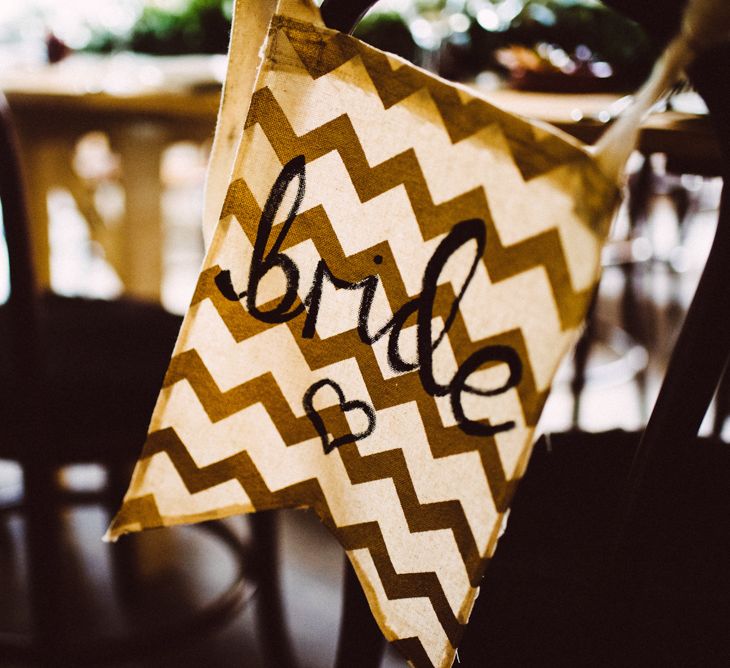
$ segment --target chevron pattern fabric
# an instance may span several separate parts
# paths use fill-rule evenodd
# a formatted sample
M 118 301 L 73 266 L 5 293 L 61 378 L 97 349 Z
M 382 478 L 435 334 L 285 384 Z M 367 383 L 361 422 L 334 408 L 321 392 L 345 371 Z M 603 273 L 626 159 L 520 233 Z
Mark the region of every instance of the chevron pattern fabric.
M 598 276 L 600 251 L 617 201 L 617 191 L 582 147 L 558 133 L 501 112 L 472 94 L 346 36 L 323 28 L 316 9 L 304 0 L 283 0 L 273 21 L 227 197 L 153 417 L 148 438 L 123 505 L 110 530 L 111 539 L 130 531 L 280 507 L 311 507 L 345 547 L 384 635 L 416 666 L 450 666 L 516 485 L 526 465 L 533 433 L 557 366 L 580 328 Z

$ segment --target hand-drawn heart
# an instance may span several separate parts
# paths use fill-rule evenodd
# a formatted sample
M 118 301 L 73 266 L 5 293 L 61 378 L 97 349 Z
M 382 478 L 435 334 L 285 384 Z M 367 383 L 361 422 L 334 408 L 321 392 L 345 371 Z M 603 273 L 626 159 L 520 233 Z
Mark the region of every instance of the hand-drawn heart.
M 364 401 L 358 400 L 345 401 L 345 396 L 340 386 L 331 379 L 322 379 L 311 386 L 306 392 L 303 399 L 303 405 L 307 415 L 317 431 L 322 441 L 325 454 L 329 454 L 332 450 L 347 443 L 354 442 L 364 439 L 372 433 L 376 424 L 376 415 L 373 407 Z M 314 397 L 318 391 L 327 386 L 331 387 L 337 394 L 340 409 L 345 413 L 355 410 L 360 410 L 368 417 L 368 426 L 364 431 L 354 434 L 346 434 L 330 441 L 327 429 L 322 418 L 313 405 Z

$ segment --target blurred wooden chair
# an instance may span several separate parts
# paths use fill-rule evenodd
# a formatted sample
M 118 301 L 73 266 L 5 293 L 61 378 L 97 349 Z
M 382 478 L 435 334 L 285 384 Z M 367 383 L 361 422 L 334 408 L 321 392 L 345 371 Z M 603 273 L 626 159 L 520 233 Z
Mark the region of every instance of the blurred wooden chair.
M 33 634 L 21 638 L 0 632 L 0 664 L 8 660 L 32 660 L 55 665 L 78 665 L 83 662 L 97 663 L 108 658 L 130 658 L 196 631 L 200 632 L 230 618 L 242 604 L 245 553 L 238 537 L 220 524 L 213 528 L 232 549 L 241 567 L 228 592 L 204 609 L 195 612 L 178 628 L 162 628 L 156 632 L 108 642 L 91 638 L 75 644 L 57 636 L 58 620 L 74 601 L 63 600 L 59 592 L 61 540 L 60 506 L 81 502 L 103 503 L 113 512 L 117 508 L 147 430 L 147 426 L 181 322 L 157 305 L 129 299 L 106 301 L 62 297 L 36 289 L 29 238 L 29 224 L 16 139 L 7 103 L 0 93 L 0 197 L 5 240 L 8 248 L 11 295 L 0 308 L 0 368 L 2 395 L 0 406 L 0 458 L 16 461 L 23 468 L 23 497 L 0 509 L 0 513 L 21 512 L 26 522 L 28 581 Z M 106 469 L 108 484 L 100 494 L 73 495 L 60 484 L 59 471 L 74 463 L 99 463 Z M 134 541 L 124 541 L 112 549 L 121 597 L 134 574 Z

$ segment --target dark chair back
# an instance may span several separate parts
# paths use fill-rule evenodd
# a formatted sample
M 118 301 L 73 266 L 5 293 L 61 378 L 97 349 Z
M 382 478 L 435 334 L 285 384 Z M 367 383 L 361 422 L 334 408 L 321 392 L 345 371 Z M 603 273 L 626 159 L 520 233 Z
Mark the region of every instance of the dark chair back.
M 33 363 L 37 342 L 36 297 L 36 285 L 32 259 L 31 234 L 22 176 L 18 140 L 15 132 L 10 110 L 5 96 L 0 91 L 0 202 L 2 206 L 2 220 L 4 235 L 8 250 L 10 283 L 11 290 L 8 302 L 4 307 L 8 312 L 7 324 L 10 336 L 10 350 L 14 373 L 28 375 L 29 365 Z

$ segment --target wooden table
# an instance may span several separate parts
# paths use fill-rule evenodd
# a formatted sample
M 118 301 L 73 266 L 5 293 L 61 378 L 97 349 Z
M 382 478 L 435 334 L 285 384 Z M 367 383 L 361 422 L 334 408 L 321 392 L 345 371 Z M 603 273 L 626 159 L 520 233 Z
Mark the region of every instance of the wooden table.
M 47 193 L 54 186 L 72 187 L 71 159 L 77 140 L 89 131 L 102 131 L 108 135 L 112 148 L 119 155 L 126 204 L 115 265 L 128 293 L 152 299 L 159 298 L 162 273 L 161 177 L 160 172 L 162 152 L 170 143 L 183 140 L 202 141 L 213 136 L 220 93 L 213 66 L 221 61 L 215 57 L 171 58 L 137 57 L 126 54 L 113 58 L 77 56 L 56 65 L 0 74 L 0 87 L 6 93 L 17 124 L 24 155 L 37 270 L 40 282 L 47 286 L 50 280 L 49 259 Z
M 162 271 L 161 250 L 162 246 L 160 160 L 164 148 L 171 142 L 184 139 L 201 140 L 212 136 L 221 92 L 216 80 L 222 77 L 220 57 L 152 58 L 124 54 L 114 57 L 74 56 L 58 64 L 27 71 L 0 73 L 0 86 L 6 93 L 18 122 L 24 153 L 34 227 L 34 241 L 40 280 L 49 283 L 48 244 L 48 215 L 45 196 L 51 186 L 62 185 L 70 173 L 70 157 L 78 137 L 93 129 L 107 132 L 114 150 L 119 152 L 127 203 L 118 266 L 127 291 L 138 296 L 158 298 Z M 642 130 L 639 149 L 646 153 L 665 152 L 678 170 L 704 174 L 717 174 L 721 157 L 707 118 L 689 113 L 667 112 L 649 117 Z M 503 89 L 484 93 L 492 103 L 515 113 L 550 123 L 591 144 L 606 127 L 603 122 L 586 119 L 609 107 L 619 96 L 533 93 Z M 585 119 L 576 120 L 579 109 Z
M 714 132 L 706 114 L 674 111 L 666 111 L 649 116 L 642 126 L 638 148 L 643 154 L 666 153 L 674 172 L 708 175 L 720 174 L 721 156 Z M 606 110 L 621 96 L 617 94 L 577 94 L 537 93 L 507 89 L 499 89 L 483 93 L 490 102 L 508 111 L 552 124 L 588 144 L 594 143 L 606 129 L 607 125 L 595 118 L 602 111 Z M 577 110 L 583 114 L 583 118 L 579 120 Z

